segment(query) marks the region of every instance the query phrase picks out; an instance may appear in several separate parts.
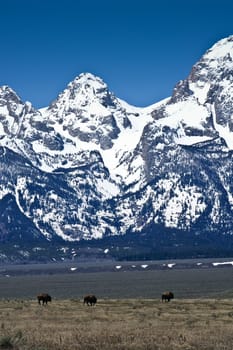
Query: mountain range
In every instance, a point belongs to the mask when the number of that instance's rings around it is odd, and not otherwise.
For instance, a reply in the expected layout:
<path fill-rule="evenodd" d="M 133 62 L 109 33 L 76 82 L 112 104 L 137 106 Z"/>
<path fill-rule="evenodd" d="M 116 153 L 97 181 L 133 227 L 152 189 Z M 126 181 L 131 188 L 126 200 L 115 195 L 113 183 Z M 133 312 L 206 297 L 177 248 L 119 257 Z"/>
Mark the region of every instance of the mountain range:
<path fill-rule="evenodd" d="M 0 261 L 16 261 L 61 260 L 88 257 L 128 259 L 143 259 L 177 257 L 218 256 L 232 255 L 233 245 L 233 103 L 233 35 L 219 41 L 205 53 L 193 67 L 187 78 L 177 83 L 171 97 L 145 108 L 133 107 L 113 94 L 102 79 L 89 73 L 83 73 L 70 82 L 67 86 L 47 108 L 35 109 L 30 102 L 25 102 L 8 86 L 0 86 Z"/>

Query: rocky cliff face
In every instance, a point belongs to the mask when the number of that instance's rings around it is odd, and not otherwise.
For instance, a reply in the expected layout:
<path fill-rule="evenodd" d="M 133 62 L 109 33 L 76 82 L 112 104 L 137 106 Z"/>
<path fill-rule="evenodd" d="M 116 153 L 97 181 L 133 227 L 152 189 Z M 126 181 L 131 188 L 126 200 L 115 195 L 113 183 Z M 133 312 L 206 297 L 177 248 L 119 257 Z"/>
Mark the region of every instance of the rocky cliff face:
<path fill-rule="evenodd" d="M 82 74 L 69 84 L 66 88 L 49 107 L 36 111 L 29 102 L 23 103 L 13 90 L 6 86 L 0 88 L 0 233 L 1 241 L 12 242 L 18 237 L 37 242 L 50 242 L 56 240 L 71 242 L 131 234 L 141 236 L 149 232 L 158 235 L 157 227 L 184 232 L 220 232 L 230 235 L 233 231 L 233 169 L 232 165 L 233 137 L 233 109 L 232 105 L 233 91 L 233 36 L 220 41 L 207 51 L 192 69 L 187 79 L 178 83 L 171 97 L 147 108 L 133 107 L 115 97 L 101 79 L 89 73 Z"/>

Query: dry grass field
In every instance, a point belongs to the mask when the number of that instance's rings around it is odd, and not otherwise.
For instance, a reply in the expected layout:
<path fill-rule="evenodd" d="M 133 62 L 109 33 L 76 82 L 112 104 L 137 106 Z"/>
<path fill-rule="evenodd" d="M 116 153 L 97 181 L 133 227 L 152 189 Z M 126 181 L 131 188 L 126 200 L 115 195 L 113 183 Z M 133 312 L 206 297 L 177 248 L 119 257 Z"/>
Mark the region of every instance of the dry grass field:
<path fill-rule="evenodd" d="M 27 350 L 110 350 L 114 349 L 123 350 L 191 350 L 195 349 L 202 350 L 233 350 L 233 299 L 175 299 L 168 303 L 163 303 L 158 299 L 100 299 L 95 307 L 83 305 L 82 300 L 76 299 L 60 299 L 54 300 L 46 306 L 38 305 L 36 300 L 22 300 L 18 299 L 2 300 L 0 302 L 0 349 Z"/>

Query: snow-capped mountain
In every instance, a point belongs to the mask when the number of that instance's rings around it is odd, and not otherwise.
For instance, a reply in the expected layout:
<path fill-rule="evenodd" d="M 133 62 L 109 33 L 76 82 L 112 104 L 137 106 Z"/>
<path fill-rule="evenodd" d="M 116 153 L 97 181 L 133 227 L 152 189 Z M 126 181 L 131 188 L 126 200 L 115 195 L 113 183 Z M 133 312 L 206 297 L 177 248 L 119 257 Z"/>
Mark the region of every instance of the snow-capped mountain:
<path fill-rule="evenodd" d="M 193 67 L 188 77 L 177 84 L 171 97 L 145 108 L 131 106 L 115 96 L 101 79 L 89 73 L 83 73 L 70 82 L 49 107 L 37 110 L 28 102 L 23 102 L 11 88 L 4 86 L 0 88 L 0 237 L 5 242 L 20 237 L 21 241 L 32 240 L 48 243 L 58 239 L 62 242 L 76 242 L 95 238 L 122 237 L 132 234 L 136 237 L 145 236 L 149 231 L 155 238 L 159 231 L 169 229 L 179 233 L 213 234 L 221 232 L 229 238 L 233 230 L 233 168 L 232 164 L 233 138 L 233 36 L 221 40 L 208 50 Z"/>

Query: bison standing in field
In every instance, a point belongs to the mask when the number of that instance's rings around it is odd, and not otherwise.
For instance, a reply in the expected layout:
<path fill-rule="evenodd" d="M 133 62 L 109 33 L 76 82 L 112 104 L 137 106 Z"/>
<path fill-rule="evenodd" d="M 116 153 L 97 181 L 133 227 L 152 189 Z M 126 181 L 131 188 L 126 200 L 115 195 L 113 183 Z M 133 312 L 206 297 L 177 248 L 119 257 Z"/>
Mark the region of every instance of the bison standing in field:
<path fill-rule="evenodd" d="M 162 296 L 162 302 L 164 301 L 167 302 L 165 301 L 169 302 L 170 300 L 174 298 L 174 294 L 171 292 L 169 291 L 167 291 L 163 293 Z"/>
<path fill-rule="evenodd" d="M 83 303 L 89 305 L 87 306 L 91 305 L 91 306 L 96 304 L 97 300 L 96 296 L 94 295 L 88 295 L 84 297 L 84 299 Z"/>
<path fill-rule="evenodd" d="M 43 305 L 46 304 L 47 304 L 47 303 L 52 301 L 52 299 L 50 295 L 46 293 L 42 293 L 41 295 L 40 293 L 37 297 L 38 303 L 41 304 L 41 300 Z"/>

